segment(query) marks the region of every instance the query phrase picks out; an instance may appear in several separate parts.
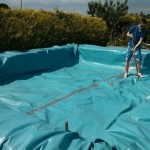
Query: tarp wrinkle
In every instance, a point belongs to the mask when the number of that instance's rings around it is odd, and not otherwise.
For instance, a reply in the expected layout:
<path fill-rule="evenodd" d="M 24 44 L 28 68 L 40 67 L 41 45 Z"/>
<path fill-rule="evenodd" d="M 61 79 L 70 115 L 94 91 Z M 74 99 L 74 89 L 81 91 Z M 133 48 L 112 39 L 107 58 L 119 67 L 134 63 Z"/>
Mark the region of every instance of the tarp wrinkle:
<path fill-rule="evenodd" d="M 150 94 L 149 92 L 150 86 L 149 82 L 150 78 L 150 50 L 142 50 L 142 66 L 141 70 L 145 77 L 138 79 L 135 75 L 136 72 L 134 59 L 130 63 L 129 75 L 127 79 L 123 79 L 126 48 L 116 47 L 104 47 L 92 45 L 67 44 L 67 45 L 38 49 L 33 49 L 25 52 L 11 51 L 0 53 L 0 149 L 3 150 L 55 150 L 149 150 L 150 144 Z"/>

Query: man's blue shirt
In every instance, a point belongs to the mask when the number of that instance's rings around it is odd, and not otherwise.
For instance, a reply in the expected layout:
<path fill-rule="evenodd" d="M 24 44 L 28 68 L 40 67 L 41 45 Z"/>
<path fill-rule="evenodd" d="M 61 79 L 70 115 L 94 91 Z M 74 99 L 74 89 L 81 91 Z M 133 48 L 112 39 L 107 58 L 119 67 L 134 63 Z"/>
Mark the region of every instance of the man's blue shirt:
<path fill-rule="evenodd" d="M 143 38 L 143 40 L 146 34 L 146 32 L 145 28 L 139 29 L 138 25 L 135 25 L 131 27 L 128 32 L 131 34 L 133 34 L 133 38 L 134 44 L 135 45 L 139 42 L 140 38 Z M 130 41 L 132 42 L 131 39 Z"/>

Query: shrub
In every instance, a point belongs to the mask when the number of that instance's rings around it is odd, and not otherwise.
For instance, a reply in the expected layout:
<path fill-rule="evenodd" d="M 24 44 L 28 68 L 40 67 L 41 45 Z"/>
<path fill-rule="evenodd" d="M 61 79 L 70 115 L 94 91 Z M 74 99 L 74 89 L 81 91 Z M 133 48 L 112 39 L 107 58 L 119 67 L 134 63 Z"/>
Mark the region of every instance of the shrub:
<path fill-rule="evenodd" d="M 74 13 L 67 13 L 57 10 L 53 12 L 40 10 L 41 11 L 27 10 L 22 10 L 12 9 L 8 10 L 4 9 L 0 9 L 0 51 L 9 50 L 25 50 L 33 48 L 46 47 L 57 45 L 63 45 L 69 43 L 75 43 L 103 45 L 106 45 L 108 41 L 107 31 L 108 31 L 106 24 L 103 20 L 95 17 L 84 16 Z"/>

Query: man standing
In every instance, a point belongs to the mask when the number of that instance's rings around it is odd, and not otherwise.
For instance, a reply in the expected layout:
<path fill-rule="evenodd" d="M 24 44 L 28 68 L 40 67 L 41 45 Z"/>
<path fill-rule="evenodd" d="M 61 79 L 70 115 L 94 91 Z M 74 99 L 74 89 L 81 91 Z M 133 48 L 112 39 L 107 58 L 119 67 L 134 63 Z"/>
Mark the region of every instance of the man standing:
<path fill-rule="evenodd" d="M 132 55 L 136 61 L 136 75 L 139 77 L 145 77 L 141 74 L 140 70 L 141 66 L 142 55 L 141 54 L 141 44 L 146 34 L 146 29 L 144 27 L 147 22 L 145 19 L 141 19 L 140 23 L 137 25 L 132 26 L 127 33 L 127 35 L 130 39 L 128 43 L 128 50 L 126 55 L 125 70 L 124 78 L 128 77 L 129 63 L 130 59 L 131 61 Z"/>

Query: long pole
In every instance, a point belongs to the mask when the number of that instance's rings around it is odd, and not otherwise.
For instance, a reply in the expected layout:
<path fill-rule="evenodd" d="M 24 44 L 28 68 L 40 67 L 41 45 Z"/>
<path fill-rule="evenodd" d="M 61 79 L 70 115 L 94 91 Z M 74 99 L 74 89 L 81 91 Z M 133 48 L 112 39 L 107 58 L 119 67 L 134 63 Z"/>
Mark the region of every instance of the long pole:
<path fill-rule="evenodd" d="M 21 1 L 21 11 L 22 9 L 22 0 Z"/>

